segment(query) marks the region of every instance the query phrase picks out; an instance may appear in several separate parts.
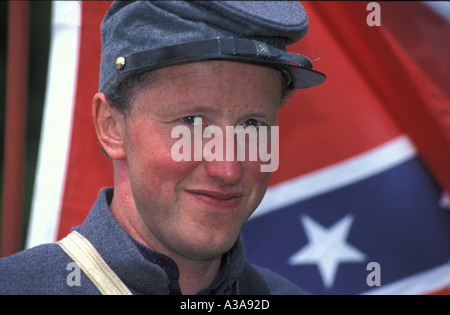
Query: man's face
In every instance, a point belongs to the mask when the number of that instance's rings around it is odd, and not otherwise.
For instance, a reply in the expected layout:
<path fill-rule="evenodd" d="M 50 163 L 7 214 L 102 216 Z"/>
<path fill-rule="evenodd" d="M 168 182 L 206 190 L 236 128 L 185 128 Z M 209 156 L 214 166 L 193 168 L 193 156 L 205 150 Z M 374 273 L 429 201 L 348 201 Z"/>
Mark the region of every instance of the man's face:
<path fill-rule="evenodd" d="M 220 61 L 206 61 L 174 66 L 156 70 L 156 80 L 150 84 L 137 91 L 130 114 L 123 119 L 126 160 L 133 199 L 142 220 L 141 233 L 151 238 L 152 248 L 167 254 L 173 253 L 195 260 L 213 259 L 230 249 L 235 242 L 244 223 L 256 208 L 265 194 L 270 175 L 260 170 L 261 161 L 226 161 L 225 156 L 223 161 L 174 161 L 171 155 L 172 145 L 180 139 L 170 137 L 174 127 L 184 125 L 194 132 L 193 117 L 202 117 L 203 127 L 211 125 L 219 126 L 223 130 L 224 144 L 226 126 L 275 125 L 281 97 L 281 74 L 276 69 L 243 63 Z"/>

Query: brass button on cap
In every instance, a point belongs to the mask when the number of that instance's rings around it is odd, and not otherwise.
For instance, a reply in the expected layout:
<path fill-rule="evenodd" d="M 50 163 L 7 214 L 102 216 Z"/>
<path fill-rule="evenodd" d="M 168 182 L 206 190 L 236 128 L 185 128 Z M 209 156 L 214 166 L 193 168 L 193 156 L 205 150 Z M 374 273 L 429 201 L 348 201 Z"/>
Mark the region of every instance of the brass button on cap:
<path fill-rule="evenodd" d="M 116 63 L 115 64 L 117 69 L 120 70 L 124 68 L 125 64 L 125 58 L 121 56 L 116 59 Z"/>

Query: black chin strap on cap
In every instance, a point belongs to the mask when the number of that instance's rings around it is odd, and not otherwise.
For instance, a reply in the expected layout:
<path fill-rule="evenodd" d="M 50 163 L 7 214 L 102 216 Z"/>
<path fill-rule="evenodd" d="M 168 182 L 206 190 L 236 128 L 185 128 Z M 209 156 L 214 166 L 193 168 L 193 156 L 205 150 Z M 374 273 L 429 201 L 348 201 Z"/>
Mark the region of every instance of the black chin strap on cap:
<path fill-rule="evenodd" d="M 312 76 L 316 76 L 316 82 L 322 83 L 326 78 L 323 74 L 312 70 L 313 67 L 311 61 L 306 57 L 302 55 L 287 52 L 283 50 L 276 48 L 261 41 L 230 37 L 217 37 L 219 38 L 183 43 L 134 53 L 127 56 L 117 56 L 116 63 L 116 70 L 123 74 L 139 73 L 159 68 L 177 64 L 208 60 L 222 60 L 239 61 L 262 64 L 278 68 L 283 73 L 288 87 L 295 89 L 308 87 L 297 84 L 294 79 L 300 75 L 291 72 L 306 71 L 303 75 Z"/>

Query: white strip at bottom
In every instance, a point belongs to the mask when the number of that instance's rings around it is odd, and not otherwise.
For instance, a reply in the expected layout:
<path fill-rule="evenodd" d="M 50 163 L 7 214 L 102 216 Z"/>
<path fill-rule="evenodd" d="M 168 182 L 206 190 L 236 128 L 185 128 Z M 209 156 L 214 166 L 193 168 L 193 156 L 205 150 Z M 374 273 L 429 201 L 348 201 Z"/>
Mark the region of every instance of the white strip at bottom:
<path fill-rule="evenodd" d="M 416 156 L 416 151 L 413 145 L 406 136 L 400 136 L 380 146 L 351 158 L 316 171 L 273 186 L 268 189 L 260 205 L 249 219 L 250 220 L 272 212 L 282 208 L 351 184 L 373 176 L 398 165 Z"/>
<path fill-rule="evenodd" d="M 36 175 L 29 228 L 26 247 L 31 247 L 41 244 L 55 241 L 57 234 L 59 222 L 59 215 L 64 189 L 64 185 L 71 133 L 73 108 L 77 78 L 81 12 L 80 7 L 81 3 L 74 1 L 54 1 L 52 5 L 52 33 L 46 94 Z"/>

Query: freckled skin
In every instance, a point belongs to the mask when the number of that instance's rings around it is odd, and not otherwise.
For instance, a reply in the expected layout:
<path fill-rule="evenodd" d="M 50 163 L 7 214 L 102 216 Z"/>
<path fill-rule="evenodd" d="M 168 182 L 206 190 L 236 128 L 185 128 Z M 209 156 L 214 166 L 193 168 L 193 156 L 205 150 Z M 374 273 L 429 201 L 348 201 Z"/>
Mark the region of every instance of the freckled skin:
<path fill-rule="evenodd" d="M 157 70 L 155 81 L 138 91 L 134 98 L 131 111 L 128 116 L 115 115 L 117 122 L 117 135 L 123 151 L 113 161 L 115 173 L 115 192 L 111 207 L 113 214 L 122 226 L 135 238 L 154 250 L 168 255 L 183 269 L 182 262 L 215 262 L 218 268 L 221 255 L 233 246 L 243 225 L 262 200 L 268 185 L 270 173 L 260 172 L 261 161 L 208 161 L 175 162 L 171 155 L 171 147 L 178 139 L 171 139 L 172 128 L 183 124 L 182 118 L 188 116 L 201 116 L 204 124 L 220 126 L 225 132 L 226 126 L 239 126 L 249 119 L 256 119 L 269 126 L 276 125 L 278 110 L 280 105 L 282 77 L 277 69 L 245 63 L 222 61 L 206 61 L 174 66 Z M 199 192 L 217 192 L 224 195 L 217 199 Z"/>

